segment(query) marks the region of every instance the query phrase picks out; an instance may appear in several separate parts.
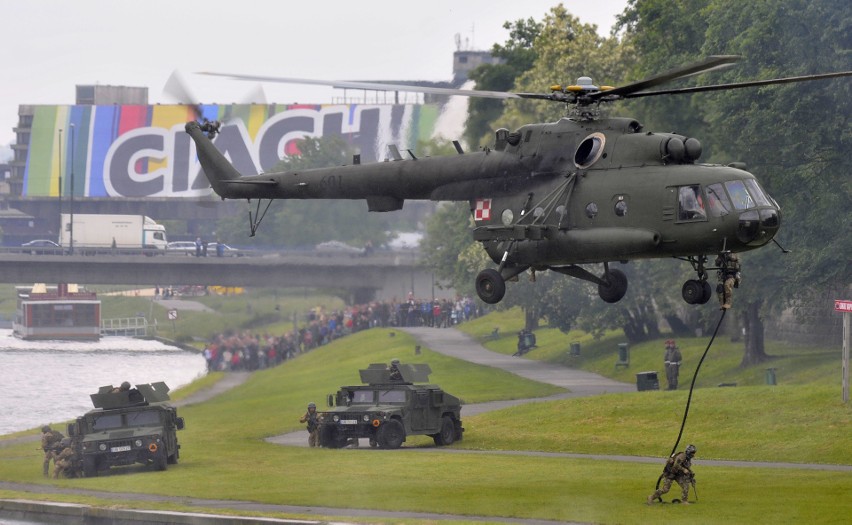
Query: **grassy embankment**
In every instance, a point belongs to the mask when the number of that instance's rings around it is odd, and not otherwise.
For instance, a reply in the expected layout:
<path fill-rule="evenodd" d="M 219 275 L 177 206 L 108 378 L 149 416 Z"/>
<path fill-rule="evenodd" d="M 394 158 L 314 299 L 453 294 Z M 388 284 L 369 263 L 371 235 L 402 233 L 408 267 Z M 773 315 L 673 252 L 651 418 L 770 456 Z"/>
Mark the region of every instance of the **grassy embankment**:
<path fill-rule="evenodd" d="M 60 486 L 279 503 L 502 516 L 609 523 L 645 523 L 664 520 L 676 523 L 843 523 L 852 511 L 852 473 L 793 469 L 742 468 L 698 466 L 700 504 L 689 508 L 642 505 L 662 466 L 569 458 L 414 451 L 332 450 L 282 447 L 264 442 L 263 437 L 301 428 L 297 421 L 307 401 L 315 400 L 322 406 L 325 393 L 357 380 L 357 369 L 371 362 L 386 362 L 392 357 L 431 364 L 434 371 L 432 380 L 469 402 L 485 401 L 512 392 L 522 396 L 544 395 L 552 391 L 488 368 L 456 361 L 425 350 L 416 360 L 412 356 L 414 341 L 399 332 L 392 338 L 386 330 L 370 330 L 308 353 L 278 368 L 257 373 L 245 384 L 207 403 L 182 409 L 188 428 L 181 433 L 182 462 L 165 472 L 52 482 Z M 840 404 L 838 390 L 829 386 L 708 388 L 697 391 L 686 439 L 699 444 L 699 457 L 852 463 L 847 443 L 851 409 Z M 675 436 L 685 392 L 641 392 L 578 400 L 540 403 L 464 419 L 465 440 L 456 447 L 502 450 L 544 450 L 665 456 Z M 29 445 L 0 449 L 0 479 L 31 483 L 50 483 L 40 478 L 40 457 Z M 409 446 L 431 446 L 428 438 L 411 438 Z M 538 342 L 544 350 L 547 337 L 541 332 Z M 495 318 L 480 321 L 491 327 Z M 181 505 L 156 505 L 177 509 Z"/>

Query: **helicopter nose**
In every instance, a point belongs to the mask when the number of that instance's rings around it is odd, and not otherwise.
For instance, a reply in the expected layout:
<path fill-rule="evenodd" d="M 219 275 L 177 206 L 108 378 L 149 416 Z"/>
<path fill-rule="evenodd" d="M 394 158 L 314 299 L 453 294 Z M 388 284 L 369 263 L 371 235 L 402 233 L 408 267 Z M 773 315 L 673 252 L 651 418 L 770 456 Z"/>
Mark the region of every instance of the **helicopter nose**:
<path fill-rule="evenodd" d="M 764 208 L 757 210 L 750 210 L 743 213 L 739 216 L 739 221 L 737 229 L 737 239 L 746 244 L 752 246 L 761 246 L 771 241 L 780 228 L 780 211 L 775 208 Z"/>

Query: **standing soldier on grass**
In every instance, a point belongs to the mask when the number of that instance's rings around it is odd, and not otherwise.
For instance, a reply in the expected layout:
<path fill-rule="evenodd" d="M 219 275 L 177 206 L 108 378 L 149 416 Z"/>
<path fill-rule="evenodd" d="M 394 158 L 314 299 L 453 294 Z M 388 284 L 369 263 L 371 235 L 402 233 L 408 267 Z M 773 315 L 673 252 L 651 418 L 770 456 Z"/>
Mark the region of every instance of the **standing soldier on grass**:
<path fill-rule="evenodd" d="M 310 447 L 315 447 L 319 446 L 318 417 L 315 403 L 312 402 L 308 404 L 307 412 L 300 418 L 300 423 L 307 423 L 307 429 L 309 433 L 309 438 L 308 442 Z"/>
<path fill-rule="evenodd" d="M 41 447 L 45 454 L 43 464 L 43 476 L 47 478 L 49 475 L 49 469 L 50 463 L 55 457 L 58 452 L 57 447 L 59 447 L 61 442 L 64 437 L 62 433 L 52 430 L 50 426 L 46 425 L 42 427 Z"/>
<path fill-rule="evenodd" d="M 682 356 L 674 340 L 670 339 L 666 341 L 666 349 L 664 359 L 664 361 L 668 386 L 668 390 L 676 390 L 678 386 L 678 381 L 679 369 L 681 365 Z"/>

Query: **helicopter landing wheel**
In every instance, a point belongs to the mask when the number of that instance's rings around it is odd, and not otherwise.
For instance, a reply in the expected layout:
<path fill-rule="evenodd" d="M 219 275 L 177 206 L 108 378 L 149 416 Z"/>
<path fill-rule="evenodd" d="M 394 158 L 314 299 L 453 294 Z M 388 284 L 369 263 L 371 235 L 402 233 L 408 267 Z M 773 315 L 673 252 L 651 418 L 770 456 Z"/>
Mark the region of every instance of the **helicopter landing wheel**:
<path fill-rule="evenodd" d="M 705 279 L 702 283 L 702 291 L 703 293 L 700 300 L 699 299 L 698 304 L 705 304 L 712 298 L 713 292 L 712 288 L 709 282 L 708 283 Z"/>
<path fill-rule="evenodd" d="M 712 289 L 710 285 L 707 281 L 693 280 L 687 280 L 682 287 L 682 296 L 685 302 L 689 304 L 704 304 L 708 302 L 712 296 Z"/>
<path fill-rule="evenodd" d="M 506 288 L 505 281 L 499 272 L 493 269 L 485 269 L 478 274 L 475 281 L 475 286 L 477 294 L 482 301 L 489 304 L 496 304 L 504 297 Z"/>
<path fill-rule="evenodd" d="M 598 289 L 599 295 L 604 302 L 611 303 L 615 303 L 621 300 L 627 292 L 628 282 L 626 275 L 621 271 L 617 269 L 611 269 L 604 278 L 610 283 L 607 285 L 599 284 Z"/>

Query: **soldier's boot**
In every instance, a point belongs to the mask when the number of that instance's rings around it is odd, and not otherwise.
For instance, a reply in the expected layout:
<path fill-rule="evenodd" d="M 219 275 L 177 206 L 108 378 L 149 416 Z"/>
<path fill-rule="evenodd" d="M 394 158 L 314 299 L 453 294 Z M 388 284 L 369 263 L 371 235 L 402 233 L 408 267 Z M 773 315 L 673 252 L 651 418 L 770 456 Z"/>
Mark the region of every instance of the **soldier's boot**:
<path fill-rule="evenodd" d="M 646 504 L 649 505 L 653 505 L 655 502 L 657 498 L 656 494 L 653 494 L 648 496 Z"/>

